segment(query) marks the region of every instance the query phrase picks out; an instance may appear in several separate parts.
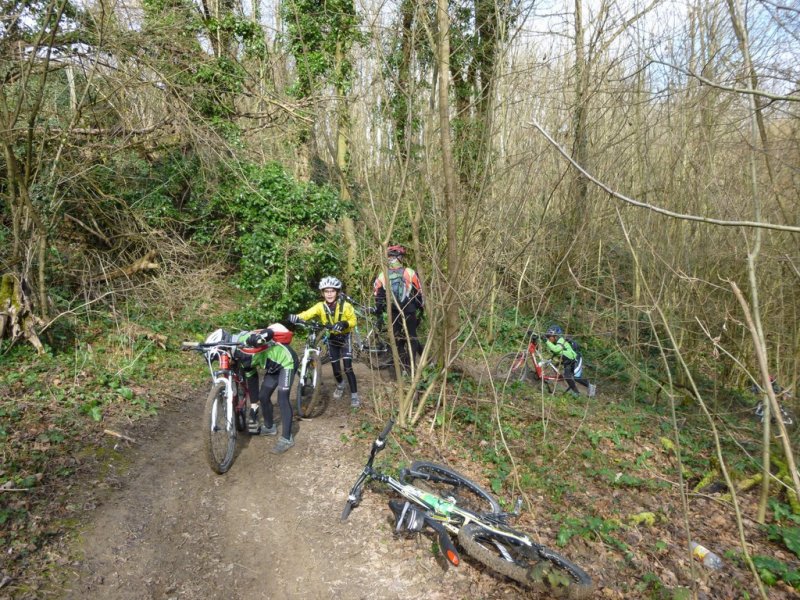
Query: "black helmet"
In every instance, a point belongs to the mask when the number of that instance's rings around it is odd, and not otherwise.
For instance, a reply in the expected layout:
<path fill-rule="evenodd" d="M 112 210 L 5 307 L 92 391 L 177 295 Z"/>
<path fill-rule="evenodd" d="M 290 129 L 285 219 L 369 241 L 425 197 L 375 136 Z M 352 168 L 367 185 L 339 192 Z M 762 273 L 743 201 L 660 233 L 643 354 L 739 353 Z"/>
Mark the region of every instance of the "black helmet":
<path fill-rule="evenodd" d="M 553 336 L 559 336 L 563 335 L 563 331 L 561 327 L 557 325 L 551 325 L 547 330 L 545 334 L 546 337 Z"/>

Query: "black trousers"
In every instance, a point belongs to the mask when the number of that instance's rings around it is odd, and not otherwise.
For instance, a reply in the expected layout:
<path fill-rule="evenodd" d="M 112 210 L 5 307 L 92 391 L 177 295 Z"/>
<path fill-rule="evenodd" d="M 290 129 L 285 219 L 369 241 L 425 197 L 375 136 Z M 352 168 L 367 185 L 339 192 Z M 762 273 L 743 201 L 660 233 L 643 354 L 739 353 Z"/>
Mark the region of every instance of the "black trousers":
<path fill-rule="evenodd" d="M 328 343 L 328 348 L 331 359 L 331 363 L 333 374 L 337 384 L 342 383 L 343 379 L 342 374 L 342 364 L 343 366 L 344 374 L 347 378 L 351 393 L 357 393 L 357 384 L 352 362 L 352 337 L 350 333 L 344 334 L 330 335 Z"/>
<path fill-rule="evenodd" d="M 393 331 L 402 367 L 405 371 L 410 372 L 412 360 L 415 365 L 422 352 L 422 347 L 417 335 L 417 329 L 419 323 L 417 313 L 409 311 L 408 313 L 400 312 L 394 316 L 393 323 Z"/>

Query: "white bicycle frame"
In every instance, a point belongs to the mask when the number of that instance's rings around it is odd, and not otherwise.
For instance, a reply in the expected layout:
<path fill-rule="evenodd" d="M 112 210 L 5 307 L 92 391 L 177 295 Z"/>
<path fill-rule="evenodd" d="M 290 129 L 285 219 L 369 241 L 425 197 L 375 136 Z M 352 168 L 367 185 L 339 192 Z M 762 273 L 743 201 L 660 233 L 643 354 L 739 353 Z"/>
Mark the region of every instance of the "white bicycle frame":
<path fill-rule="evenodd" d="M 320 360 L 321 351 L 316 343 L 317 339 L 317 332 L 312 331 L 306 341 L 300 368 L 299 377 L 299 382 L 303 382 L 306 374 L 310 358 L 312 355 L 316 355 L 316 360 Z M 313 381 L 313 386 L 316 387 L 317 383 L 317 374 L 315 370 Z"/>

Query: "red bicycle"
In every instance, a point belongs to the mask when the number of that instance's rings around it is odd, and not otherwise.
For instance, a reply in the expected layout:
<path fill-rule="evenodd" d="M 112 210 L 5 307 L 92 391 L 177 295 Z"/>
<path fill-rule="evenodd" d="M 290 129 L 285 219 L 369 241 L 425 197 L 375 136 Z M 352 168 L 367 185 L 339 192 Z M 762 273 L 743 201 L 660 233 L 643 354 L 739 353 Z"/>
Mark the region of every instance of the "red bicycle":
<path fill-rule="evenodd" d="M 261 349 L 247 349 L 243 343 L 235 341 L 232 333 L 219 329 L 208 336 L 204 343 L 190 342 L 183 342 L 182 350 L 192 350 L 203 354 L 210 371 L 212 382 L 203 413 L 203 435 L 207 461 L 214 472 L 222 474 L 228 471 L 234 462 L 237 434 L 249 435 L 248 418 L 254 405 L 251 400 L 240 362 L 246 354 L 253 354 Z"/>
<path fill-rule="evenodd" d="M 547 391 L 552 394 L 558 389 L 560 384 L 566 385 L 562 372 L 552 360 L 544 358 L 539 348 L 539 335 L 529 331 L 525 333 L 529 343 L 526 350 L 518 352 L 509 353 L 500 358 L 495 369 L 495 378 L 505 385 L 515 382 L 540 382 Z"/>

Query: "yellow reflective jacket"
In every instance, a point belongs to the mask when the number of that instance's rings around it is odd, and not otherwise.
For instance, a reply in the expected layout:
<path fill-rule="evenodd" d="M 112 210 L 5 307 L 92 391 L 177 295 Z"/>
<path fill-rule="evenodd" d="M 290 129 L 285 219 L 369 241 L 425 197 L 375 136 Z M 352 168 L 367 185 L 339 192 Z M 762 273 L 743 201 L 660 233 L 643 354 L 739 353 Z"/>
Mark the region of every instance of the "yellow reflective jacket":
<path fill-rule="evenodd" d="M 339 335 L 351 332 L 356 327 L 356 318 L 354 306 L 340 297 L 332 306 L 323 301 L 321 301 L 305 311 L 298 313 L 298 317 L 303 320 L 317 320 L 324 325 L 331 325 L 341 321 L 347 322 L 347 326 L 342 332 L 331 332 L 331 335 Z"/>

